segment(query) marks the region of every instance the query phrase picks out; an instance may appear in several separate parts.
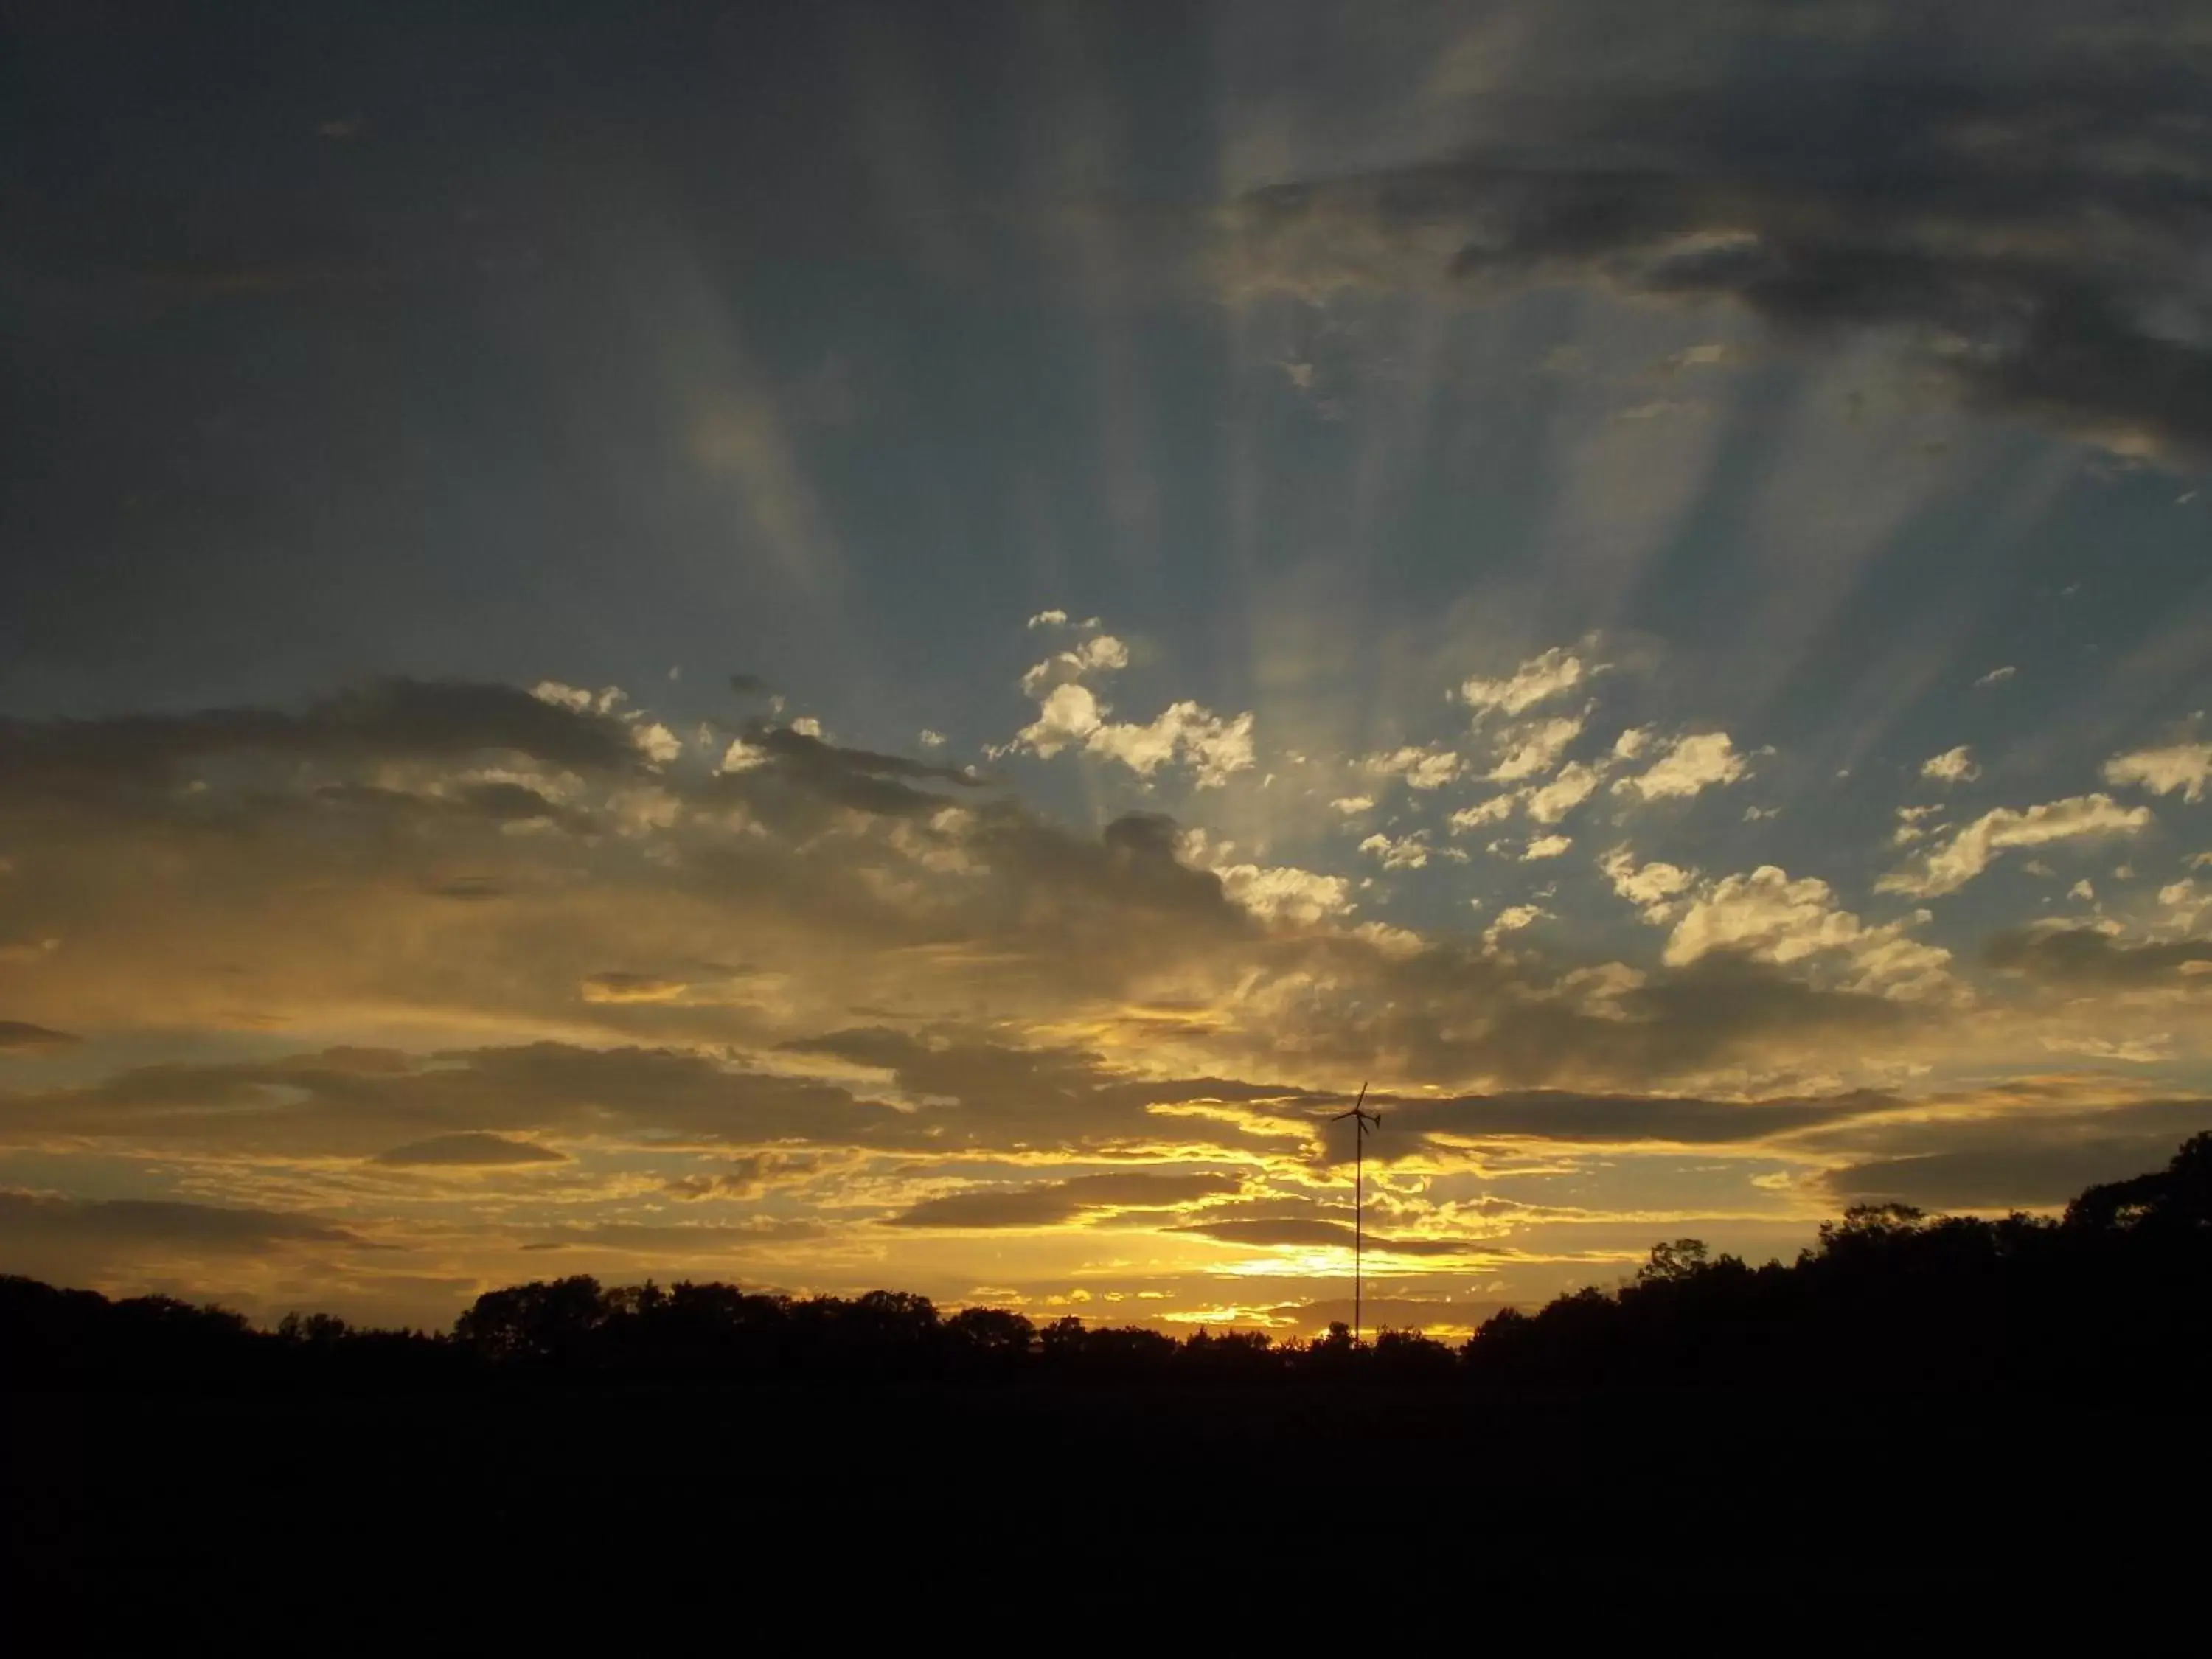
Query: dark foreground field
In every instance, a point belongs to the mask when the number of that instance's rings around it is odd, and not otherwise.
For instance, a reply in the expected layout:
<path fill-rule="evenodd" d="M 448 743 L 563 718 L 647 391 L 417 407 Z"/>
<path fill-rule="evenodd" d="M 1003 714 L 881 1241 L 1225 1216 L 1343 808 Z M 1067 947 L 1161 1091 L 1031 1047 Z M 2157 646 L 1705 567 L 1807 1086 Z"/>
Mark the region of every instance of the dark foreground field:
<path fill-rule="evenodd" d="M 2190 1409 L 2039 1406 L 1854 1408 L 1820 1392 L 1754 1406 L 1631 1395 L 1480 1408 L 1456 1390 L 1287 1389 L 1261 1395 L 1012 1386 L 921 1389 L 527 1390 L 406 1397 L 13 1397 L 1 1431 L 9 1606 L 46 1633 L 34 1651 L 69 1650 L 131 1602 L 194 1614 L 216 1601 L 325 1601 L 409 1616 L 496 1599 L 519 1617 L 604 1614 L 608 1595 L 726 1593 L 749 1605 L 829 1592 L 843 1618 L 882 1616 L 884 1597 L 993 1598 L 1049 1590 L 1073 1607 L 1216 1606 L 1273 1618 L 1368 1610 L 1418 1620 L 1505 1617 L 1519 1590 L 1573 1589 L 1620 1610 L 1652 1595 L 1785 1595 L 1814 1607 L 1893 1592 L 2029 1608 L 2063 1589 L 2148 1609 L 2181 1595 L 2203 1558 L 2207 1421 Z"/>
<path fill-rule="evenodd" d="M 1659 1244 L 1633 1283 L 1494 1316 L 1457 1350 L 1401 1332 L 1273 1345 L 1258 1334 L 1167 1335 L 966 1308 L 947 1317 L 914 1295 L 793 1297 L 715 1284 L 607 1287 L 583 1276 L 488 1291 L 444 1334 L 364 1331 L 319 1316 L 258 1332 L 224 1310 L 0 1279 L 0 1652 L 308 1650 L 351 1646 L 369 1620 L 400 1621 L 414 1640 L 509 1650 L 551 1624 L 572 1648 L 586 1625 L 624 1651 L 690 1644 L 696 1620 L 717 1647 L 822 1644 L 864 1624 L 899 1626 L 915 1645 L 1185 1646 L 1340 1620 L 1563 1641 L 1595 1620 L 1675 1622 L 1682 1607 L 1782 1597 L 1790 1607 L 1767 1646 L 1898 1639 L 1867 1610 L 1875 1598 L 1943 1603 L 1984 1624 L 2088 1600 L 2105 1620 L 2172 1620 L 2196 1602 L 2212 1525 L 2212 1134 L 2186 1142 L 2166 1170 L 2087 1190 L 2060 1219 L 1929 1218 L 1899 1205 L 1853 1208 L 1793 1263 L 1753 1266 L 1685 1239 Z M 1109 1613 L 1138 1607 L 1214 1624 L 1115 1625 Z M 157 1639 L 111 1640 L 112 1622 L 156 1623 Z M 1063 1622 L 1039 1626 L 1013 1610 L 1042 1600 Z"/>

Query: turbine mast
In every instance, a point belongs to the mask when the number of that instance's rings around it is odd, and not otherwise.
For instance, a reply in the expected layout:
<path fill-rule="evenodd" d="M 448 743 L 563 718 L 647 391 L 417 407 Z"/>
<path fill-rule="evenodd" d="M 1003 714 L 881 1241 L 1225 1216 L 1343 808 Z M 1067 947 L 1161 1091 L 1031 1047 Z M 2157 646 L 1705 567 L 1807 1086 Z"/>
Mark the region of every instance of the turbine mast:
<path fill-rule="evenodd" d="M 1355 1123 L 1355 1298 L 1353 1334 L 1355 1346 L 1361 1340 L 1363 1323 L 1364 1260 L 1364 1144 L 1366 1134 L 1380 1128 L 1381 1113 L 1364 1110 L 1364 1099 L 1367 1084 L 1363 1082 L 1352 1109 L 1329 1120 L 1336 1122 L 1349 1118 Z"/>

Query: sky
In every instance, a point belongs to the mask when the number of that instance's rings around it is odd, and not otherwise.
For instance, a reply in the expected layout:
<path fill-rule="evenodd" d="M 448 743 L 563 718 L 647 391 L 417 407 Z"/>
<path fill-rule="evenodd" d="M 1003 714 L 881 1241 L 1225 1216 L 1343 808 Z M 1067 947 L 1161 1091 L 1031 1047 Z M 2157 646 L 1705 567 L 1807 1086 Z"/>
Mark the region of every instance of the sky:
<path fill-rule="evenodd" d="M 2195 3 L 1293 0 L 1242 3 L 169 5 L 30 0 L 0 29 L 0 1268 L 63 1283 L 438 1327 L 484 1288 L 538 1277 L 718 1279 L 799 1294 L 892 1288 L 1056 1318 L 1309 1332 L 1349 1314 L 1353 1148 L 1332 1117 L 1367 1086 L 1366 1322 L 1461 1333 L 1498 1307 L 1621 1279 L 1663 1237 L 1786 1260 L 1850 1203 L 2051 1212 L 2083 1185 L 2160 1165 L 2212 1107 L 2212 20 Z"/>

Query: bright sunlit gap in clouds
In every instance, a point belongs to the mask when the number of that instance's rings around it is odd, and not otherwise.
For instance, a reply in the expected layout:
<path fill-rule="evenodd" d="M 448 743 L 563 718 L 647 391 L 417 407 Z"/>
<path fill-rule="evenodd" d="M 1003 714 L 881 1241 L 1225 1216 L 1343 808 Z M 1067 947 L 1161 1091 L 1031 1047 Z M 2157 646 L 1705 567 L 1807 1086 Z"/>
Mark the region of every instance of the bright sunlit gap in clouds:
<path fill-rule="evenodd" d="M 2194 8 L 2022 4 L 1999 33 L 1967 5 L 1253 4 L 925 7 L 543 8 L 302 22 L 236 85 L 173 82 L 161 65 L 222 20 L 39 12 L 0 81 L 12 191 L 0 574 L 0 1273 L 440 1326 L 488 1285 L 569 1273 L 923 1295 L 1096 1320 L 1311 1331 L 1350 1312 L 1352 1143 L 1328 1121 L 1364 1079 L 1388 1121 L 1366 1148 L 1369 1322 L 1464 1332 L 1496 1308 L 1629 1273 L 1661 1237 L 1787 1258 L 1848 1203 L 2034 1210 L 2164 1161 L 2212 1115 L 2212 303 L 2211 43 Z"/>

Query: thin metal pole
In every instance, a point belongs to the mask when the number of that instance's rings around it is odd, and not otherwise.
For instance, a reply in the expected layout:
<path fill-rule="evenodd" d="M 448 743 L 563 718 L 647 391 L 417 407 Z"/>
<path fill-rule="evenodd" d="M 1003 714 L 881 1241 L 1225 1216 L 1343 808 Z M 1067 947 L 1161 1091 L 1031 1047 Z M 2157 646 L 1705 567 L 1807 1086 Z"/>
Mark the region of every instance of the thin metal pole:
<path fill-rule="evenodd" d="M 1362 1333 L 1363 1264 L 1364 1250 L 1364 1141 L 1365 1128 L 1364 1121 L 1355 1117 L 1355 1309 L 1354 1334 L 1355 1346 L 1359 1343 Z"/>

